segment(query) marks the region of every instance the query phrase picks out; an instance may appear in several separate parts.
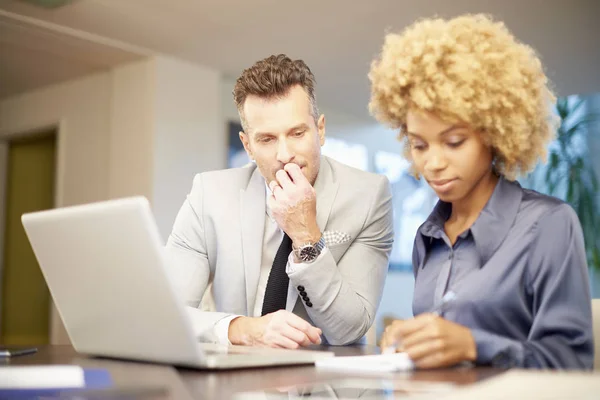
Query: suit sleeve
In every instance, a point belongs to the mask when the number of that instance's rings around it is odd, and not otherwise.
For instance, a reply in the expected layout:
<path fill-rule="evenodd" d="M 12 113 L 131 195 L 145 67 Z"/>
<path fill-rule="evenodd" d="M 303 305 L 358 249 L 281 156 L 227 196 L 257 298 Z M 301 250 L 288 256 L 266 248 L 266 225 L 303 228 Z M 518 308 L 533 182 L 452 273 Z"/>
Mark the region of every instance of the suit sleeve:
<path fill-rule="evenodd" d="M 164 250 L 165 263 L 167 267 L 167 273 L 177 293 L 186 304 L 186 310 L 191 320 L 193 331 L 201 342 L 220 342 L 216 329 L 217 323 L 224 318 L 230 317 L 231 314 L 202 311 L 198 308 L 210 280 L 211 273 L 207 254 L 203 220 L 203 193 L 202 174 L 195 175 L 192 188 L 178 213 L 171 233 Z"/>
<path fill-rule="evenodd" d="M 321 328 L 328 343 L 334 345 L 343 345 L 356 342 L 364 336 L 373 323 L 380 301 L 387 273 L 393 240 L 392 209 L 392 201 L 390 187 L 387 178 L 381 176 L 371 199 L 371 205 L 361 231 L 337 264 L 331 252 L 326 252 L 313 263 L 288 270 L 291 285 L 297 290 L 302 287 L 312 306 L 304 305 L 308 315 L 316 326 Z"/>

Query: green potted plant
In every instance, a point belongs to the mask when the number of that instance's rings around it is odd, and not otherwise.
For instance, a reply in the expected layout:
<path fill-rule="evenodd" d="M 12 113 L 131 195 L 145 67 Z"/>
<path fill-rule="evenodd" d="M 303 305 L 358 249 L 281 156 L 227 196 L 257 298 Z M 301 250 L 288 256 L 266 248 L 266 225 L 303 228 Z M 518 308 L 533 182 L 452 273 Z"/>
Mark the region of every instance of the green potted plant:
<path fill-rule="evenodd" d="M 595 123 L 600 122 L 600 114 L 585 112 L 585 99 L 577 97 L 562 97 L 557 99 L 556 113 L 560 120 L 560 124 L 557 130 L 556 145 L 550 147 L 548 161 L 544 176 L 545 192 L 558 197 L 570 204 L 578 216 L 582 226 L 588 259 L 589 266 L 596 270 L 600 270 L 600 205 L 598 201 L 598 178 L 592 165 L 590 155 L 586 150 L 587 137 L 591 132 L 588 128 L 593 128 Z"/>

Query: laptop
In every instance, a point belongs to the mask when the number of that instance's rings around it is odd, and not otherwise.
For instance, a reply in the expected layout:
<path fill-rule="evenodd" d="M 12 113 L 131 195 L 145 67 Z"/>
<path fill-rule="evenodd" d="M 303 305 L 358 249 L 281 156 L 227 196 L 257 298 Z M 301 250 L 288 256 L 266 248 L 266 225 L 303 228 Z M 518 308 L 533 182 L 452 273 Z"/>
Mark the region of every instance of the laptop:
<path fill-rule="evenodd" d="M 331 351 L 270 349 L 198 343 L 183 299 L 177 296 L 175 289 L 168 277 L 162 254 L 164 248 L 148 201 L 144 196 L 127 198 L 24 214 L 22 222 L 51 294 L 75 350 L 81 354 L 167 364 L 195 368 L 216 369 L 299 364 L 313 364 L 316 360 L 333 356 Z"/>

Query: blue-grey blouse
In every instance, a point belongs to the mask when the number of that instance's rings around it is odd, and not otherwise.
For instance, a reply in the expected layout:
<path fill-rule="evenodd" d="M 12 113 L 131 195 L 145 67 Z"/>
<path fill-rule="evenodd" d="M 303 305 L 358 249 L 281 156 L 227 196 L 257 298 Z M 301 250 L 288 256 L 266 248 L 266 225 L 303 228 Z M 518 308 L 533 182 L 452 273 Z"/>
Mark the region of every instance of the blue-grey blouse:
<path fill-rule="evenodd" d="M 413 311 L 415 315 L 433 310 L 448 290 L 454 292 L 456 298 L 445 307 L 442 317 L 470 328 L 477 346 L 477 363 L 506 367 L 583 369 L 592 369 L 594 349 L 592 327 L 590 287 L 582 231 L 576 214 L 569 205 L 555 198 L 522 188 L 519 183 L 500 178 L 491 197 L 474 224 L 459 236 L 453 247 L 444 231 L 444 224 L 451 214 L 451 204 L 439 201 L 431 214 L 418 230 L 413 251 L 413 265 L 415 277 L 415 289 Z"/>

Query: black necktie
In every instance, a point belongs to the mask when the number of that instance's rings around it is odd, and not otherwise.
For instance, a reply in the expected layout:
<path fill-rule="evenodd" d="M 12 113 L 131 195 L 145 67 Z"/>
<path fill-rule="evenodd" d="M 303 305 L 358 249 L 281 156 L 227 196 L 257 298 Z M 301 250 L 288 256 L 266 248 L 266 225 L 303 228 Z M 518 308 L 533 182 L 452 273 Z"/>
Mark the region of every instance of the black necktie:
<path fill-rule="evenodd" d="M 286 308 L 287 295 L 289 283 L 289 278 L 286 272 L 286 267 L 289 255 L 292 250 L 292 241 L 286 233 L 283 238 L 274 259 L 267 283 L 261 315 L 265 315 Z"/>

